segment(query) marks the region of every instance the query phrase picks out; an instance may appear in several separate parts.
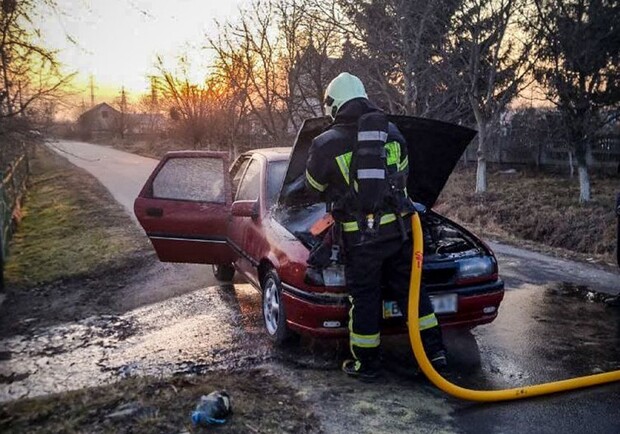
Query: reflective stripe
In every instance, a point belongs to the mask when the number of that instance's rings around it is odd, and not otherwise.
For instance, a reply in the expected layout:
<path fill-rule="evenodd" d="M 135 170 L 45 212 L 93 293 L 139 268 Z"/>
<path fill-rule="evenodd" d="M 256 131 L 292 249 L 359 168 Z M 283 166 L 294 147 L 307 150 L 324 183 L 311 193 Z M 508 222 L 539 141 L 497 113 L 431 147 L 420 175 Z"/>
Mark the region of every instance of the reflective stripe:
<path fill-rule="evenodd" d="M 362 348 L 377 348 L 380 344 L 380 333 L 369 335 L 364 335 L 358 334 L 351 332 L 350 335 L 350 340 L 351 346 L 354 346 Z"/>
<path fill-rule="evenodd" d="M 390 142 L 385 144 L 385 148 L 387 152 L 387 156 L 386 163 L 388 165 L 392 165 L 399 164 L 401 156 L 401 148 L 399 143 L 395 141 Z"/>
<path fill-rule="evenodd" d="M 343 230 L 346 232 L 353 232 L 359 230 L 359 227 L 357 222 L 355 221 L 351 221 L 353 222 L 342 222 Z M 392 213 L 385 215 L 381 217 L 380 224 L 381 225 L 387 224 L 395 221 L 396 219 L 396 215 Z"/>
<path fill-rule="evenodd" d="M 323 192 L 327 188 L 327 184 L 322 184 L 315 180 L 311 175 L 307 169 L 306 172 L 306 177 L 311 186 L 320 192 Z"/>
<path fill-rule="evenodd" d="M 408 166 L 408 156 L 405 156 L 405 157 L 402 162 L 401 162 L 398 164 L 397 169 L 399 171 L 405 170 Z"/>
<path fill-rule="evenodd" d="M 354 308 L 353 297 L 349 295 L 349 301 L 351 306 L 349 312 L 349 318 L 348 327 L 350 335 L 350 337 L 353 332 L 353 312 Z M 355 359 L 358 359 L 357 355 L 355 354 L 351 339 L 349 339 L 349 345 L 351 353 Z"/>
<path fill-rule="evenodd" d="M 435 327 L 439 325 L 436 317 L 434 313 L 427 315 L 419 318 L 419 327 L 420 331 L 426 330 Z"/>
<path fill-rule="evenodd" d="M 347 184 L 349 184 L 349 169 L 352 156 L 352 151 L 347 153 L 343 154 L 336 157 L 336 161 L 341 172 Z"/>
<path fill-rule="evenodd" d="M 385 179 L 385 170 L 383 169 L 360 169 L 357 171 L 357 175 L 358 179 Z"/>
<path fill-rule="evenodd" d="M 365 141 L 380 141 L 385 142 L 388 136 L 387 132 L 383 131 L 363 131 L 359 132 L 357 138 L 358 142 Z"/>

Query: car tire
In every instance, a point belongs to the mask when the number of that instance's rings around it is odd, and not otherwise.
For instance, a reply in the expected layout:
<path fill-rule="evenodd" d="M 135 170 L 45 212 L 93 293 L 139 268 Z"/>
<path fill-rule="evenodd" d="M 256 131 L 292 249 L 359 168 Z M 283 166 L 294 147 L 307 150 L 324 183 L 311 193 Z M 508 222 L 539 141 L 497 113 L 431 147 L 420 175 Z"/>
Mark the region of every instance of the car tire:
<path fill-rule="evenodd" d="M 212 265 L 213 273 L 216 279 L 221 282 L 232 282 L 235 272 L 235 268 L 231 265 L 227 264 L 221 264 L 219 265 Z"/>
<path fill-rule="evenodd" d="M 282 285 L 279 278 L 274 270 L 269 270 L 263 278 L 261 283 L 262 291 L 262 315 L 266 331 L 269 337 L 275 345 L 280 346 L 291 343 L 298 335 L 291 331 L 286 324 L 286 313 L 282 297 Z"/>

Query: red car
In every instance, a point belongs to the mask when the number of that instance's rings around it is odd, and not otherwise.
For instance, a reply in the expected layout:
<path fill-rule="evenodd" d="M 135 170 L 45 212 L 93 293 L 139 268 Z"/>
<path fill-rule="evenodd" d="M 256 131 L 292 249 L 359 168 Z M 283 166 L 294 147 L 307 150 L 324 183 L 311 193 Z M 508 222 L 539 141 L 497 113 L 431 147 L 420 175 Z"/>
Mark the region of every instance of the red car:
<path fill-rule="evenodd" d="M 149 178 L 135 202 L 134 211 L 162 262 L 213 264 L 216 277 L 221 280 L 231 280 L 236 270 L 262 293 L 263 316 L 267 332 L 276 343 L 282 343 L 296 333 L 324 337 L 342 337 L 347 335 L 349 301 L 346 287 L 305 282 L 309 250 L 319 241 L 311 235 L 309 229 L 326 212 L 324 203 L 314 203 L 303 186 L 305 163 L 311 140 L 327 126 L 324 118 L 305 121 L 293 148 L 259 149 L 242 154 L 229 168 L 227 153 L 200 151 L 169 152 L 161 161 Z M 492 252 L 482 241 L 462 227 L 430 210 L 422 216 L 425 240 L 423 279 L 442 326 L 470 327 L 494 321 L 504 294 L 504 285 L 498 276 L 497 262 Z M 411 173 L 407 189 L 415 200 L 431 208 L 465 148 L 475 134 L 472 130 L 441 122 L 409 117 L 391 117 L 408 140 Z M 385 329 L 405 330 L 396 305 L 386 292 L 384 305 Z"/>

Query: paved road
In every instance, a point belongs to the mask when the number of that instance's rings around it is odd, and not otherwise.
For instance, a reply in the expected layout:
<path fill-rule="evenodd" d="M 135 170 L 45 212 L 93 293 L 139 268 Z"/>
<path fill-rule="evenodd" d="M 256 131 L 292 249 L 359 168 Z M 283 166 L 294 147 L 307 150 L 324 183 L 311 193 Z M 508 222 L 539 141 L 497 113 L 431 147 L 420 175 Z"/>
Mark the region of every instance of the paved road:
<path fill-rule="evenodd" d="M 516 432 L 620 432 L 620 384 L 514 403 L 478 405 L 465 403 L 448 398 L 418 377 L 409 378 L 402 368 L 408 364 L 409 350 L 403 337 L 386 338 L 383 345 L 387 371 L 381 383 L 367 386 L 345 378 L 337 369 L 338 344 L 310 342 L 284 352 L 273 350 L 264 339 L 260 317 L 260 297 L 246 285 L 236 283 L 234 287 L 204 288 L 143 308 L 130 314 L 148 330 L 135 339 L 139 344 L 128 342 L 105 354 L 106 360 L 113 360 L 117 368 L 149 373 L 192 372 L 213 368 L 213 363 L 222 368 L 264 364 L 308 400 L 321 418 L 326 432 Z M 590 289 L 611 294 L 620 291 L 620 275 L 591 265 L 558 259 L 502 245 L 492 245 L 498 254 L 502 276 L 506 282 L 507 293 L 498 318 L 493 324 L 476 328 L 472 333 L 450 334 L 447 340 L 454 362 L 453 382 L 477 389 L 493 389 L 532 384 L 598 372 L 620 369 L 620 310 L 606 307 Z M 53 145 L 71 161 L 94 174 L 131 213 L 131 202 L 154 165 L 154 161 L 104 147 L 65 141 Z M 204 337 L 198 342 L 175 338 L 189 334 Z M 215 310 L 215 318 L 205 313 L 205 308 Z M 210 343 L 209 333 L 216 335 Z"/>
<path fill-rule="evenodd" d="M 159 161 L 154 159 L 116 150 L 110 147 L 91 144 L 83 142 L 69 141 L 58 141 L 48 142 L 49 147 L 67 159 L 73 164 L 86 170 L 96 177 L 111 193 L 116 200 L 122 205 L 134 220 L 133 203 L 144 183 Z"/>

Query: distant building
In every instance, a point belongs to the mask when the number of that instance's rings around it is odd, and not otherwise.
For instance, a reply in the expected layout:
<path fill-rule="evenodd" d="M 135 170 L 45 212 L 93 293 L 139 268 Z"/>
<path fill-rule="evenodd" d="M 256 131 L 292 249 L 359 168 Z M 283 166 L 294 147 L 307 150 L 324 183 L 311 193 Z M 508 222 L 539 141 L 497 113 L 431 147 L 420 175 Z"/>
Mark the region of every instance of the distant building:
<path fill-rule="evenodd" d="M 133 134 L 150 134 L 160 132 L 164 130 L 166 126 L 166 119 L 162 114 L 156 113 L 123 113 L 106 103 L 100 103 L 80 115 L 77 121 L 78 129 L 81 135 L 85 138 L 95 136 L 106 136 L 112 134 L 123 136 L 128 133 Z"/>
<path fill-rule="evenodd" d="M 77 121 L 79 129 L 82 133 L 94 134 L 101 133 L 110 133 L 118 130 L 122 117 L 122 113 L 106 103 L 100 103 L 80 115 Z"/>

